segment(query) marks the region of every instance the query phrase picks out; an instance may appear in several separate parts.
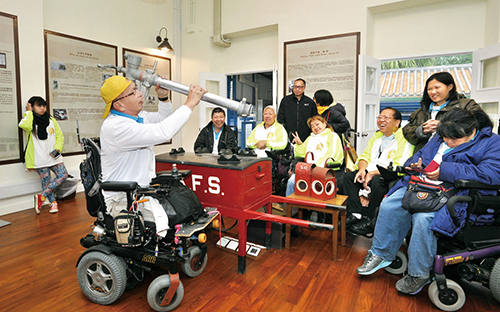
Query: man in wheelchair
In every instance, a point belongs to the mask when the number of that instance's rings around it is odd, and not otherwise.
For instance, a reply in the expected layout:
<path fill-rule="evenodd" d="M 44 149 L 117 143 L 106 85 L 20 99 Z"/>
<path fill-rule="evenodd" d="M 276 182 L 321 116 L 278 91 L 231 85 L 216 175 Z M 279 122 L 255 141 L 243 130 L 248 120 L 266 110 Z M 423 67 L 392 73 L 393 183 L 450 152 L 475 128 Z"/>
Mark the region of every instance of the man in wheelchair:
<path fill-rule="evenodd" d="M 442 119 L 437 129 L 437 134 L 429 143 L 406 162 L 405 167 L 410 168 L 423 167 L 416 170 L 410 170 L 412 174 L 399 181 L 389 192 L 387 196 L 382 202 L 375 228 L 372 246 L 362 265 L 355 270 L 361 275 L 370 275 L 382 268 L 389 266 L 394 259 L 406 235 L 412 229 L 408 252 L 409 257 L 408 274 L 396 283 L 396 289 L 400 292 L 412 295 L 417 294 L 430 280 L 430 275 L 437 249 L 437 239 L 434 232 L 450 237 L 456 234 L 464 225 L 467 212 L 467 203 L 459 202 L 455 205 L 456 217 L 455 223 L 446 207 L 446 199 L 438 204 L 429 206 L 427 210 L 416 211 L 416 201 L 411 201 L 411 190 L 416 186 L 415 181 L 422 181 L 435 188 L 441 188 L 441 193 L 446 188 L 453 189 L 453 183 L 460 179 L 469 180 L 489 184 L 500 185 L 500 136 L 492 133 L 492 123 L 487 114 L 480 110 L 470 112 L 459 108 L 454 108 Z M 496 195 L 496 190 L 479 190 L 483 195 Z M 455 195 L 466 195 L 470 190 L 459 190 Z M 425 200 L 422 192 L 416 192 L 420 197 L 414 197 L 418 200 Z"/>
<path fill-rule="evenodd" d="M 101 95 L 106 103 L 100 135 L 102 176 L 103 182 L 110 181 L 135 181 L 142 187 L 146 187 L 156 175 L 154 145 L 168 141 L 184 126 L 195 107 L 207 91 L 198 86 L 190 86 L 188 97 L 184 104 L 172 114 L 172 105 L 168 98 L 169 90 L 155 86 L 159 97 L 158 112 L 147 112 L 142 110 L 144 101 L 143 94 L 137 88 L 134 82 L 122 76 L 112 76 L 104 81 L 100 89 Z M 157 231 L 160 236 L 168 229 L 168 217 L 156 200 L 150 200 L 145 203 L 142 212 L 145 220 L 156 220 Z M 121 192 L 103 191 L 108 214 L 115 218 L 123 209 L 127 209 L 127 201 L 125 193 Z"/>

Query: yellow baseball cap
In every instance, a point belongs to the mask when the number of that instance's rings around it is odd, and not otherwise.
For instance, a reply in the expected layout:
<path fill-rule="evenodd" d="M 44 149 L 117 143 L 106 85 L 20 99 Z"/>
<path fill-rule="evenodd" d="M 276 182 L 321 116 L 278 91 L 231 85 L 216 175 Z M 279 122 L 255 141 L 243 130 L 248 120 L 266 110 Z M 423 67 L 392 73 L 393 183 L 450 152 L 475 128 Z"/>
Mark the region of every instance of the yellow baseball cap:
<path fill-rule="evenodd" d="M 133 82 L 122 76 L 112 76 L 104 81 L 100 89 L 100 93 L 106 104 L 104 112 L 103 119 L 107 117 L 110 111 L 112 102 Z"/>

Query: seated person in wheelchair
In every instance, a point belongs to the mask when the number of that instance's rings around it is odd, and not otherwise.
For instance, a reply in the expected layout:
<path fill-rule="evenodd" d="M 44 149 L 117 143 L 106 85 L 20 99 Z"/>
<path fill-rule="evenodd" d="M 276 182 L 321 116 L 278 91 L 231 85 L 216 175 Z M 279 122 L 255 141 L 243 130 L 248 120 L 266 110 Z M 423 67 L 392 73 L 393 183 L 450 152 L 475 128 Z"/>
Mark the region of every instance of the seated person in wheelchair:
<path fill-rule="evenodd" d="M 433 232 L 452 237 L 459 229 L 450 216 L 445 203 L 436 206 L 429 212 L 415 212 L 411 213 L 403 208 L 402 201 L 409 184 L 417 176 L 409 175 L 399 181 L 389 192 L 386 198 L 382 201 L 375 228 L 372 246 L 362 265 L 355 270 L 361 275 L 370 275 L 382 268 L 389 267 L 411 227 L 412 231 L 408 251 L 409 260 L 408 267 L 408 274 L 396 283 L 396 289 L 402 293 L 414 295 L 430 282 L 430 274 L 437 249 L 437 238 Z M 407 168 L 422 167 L 419 179 L 451 188 L 456 180 L 463 179 L 496 185 L 500 184 L 500 136 L 492 132 L 492 123 L 487 114 L 481 110 L 468 111 L 461 108 L 454 108 L 444 115 L 437 129 L 437 135 L 404 164 Z M 460 227 L 464 227 L 467 207 L 466 202 L 459 202 L 454 206 Z M 461 190 L 455 195 L 466 195 L 470 190 Z M 411 204 L 407 209 L 414 210 Z"/>
<path fill-rule="evenodd" d="M 105 118 L 100 131 L 102 176 L 102 181 L 135 181 L 142 187 L 147 187 L 156 175 L 154 145 L 170 140 L 185 124 L 196 106 L 207 91 L 200 87 L 191 85 L 186 102 L 172 114 L 172 105 L 168 99 L 168 90 L 155 86 L 159 97 L 158 112 L 147 112 L 142 110 L 144 101 L 143 94 L 136 87 L 135 83 L 122 76 L 112 76 L 104 81 L 100 89 L 101 95 L 106 104 L 103 118 Z M 157 200 L 150 200 L 142 212 L 145 220 L 150 221 L 155 221 L 158 233 L 168 230 L 168 217 Z M 115 218 L 127 205 L 126 193 L 103 191 L 108 214 Z"/>
<path fill-rule="evenodd" d="M 308 119 L 307 124 L 312 130 L 312 132 L 303 143 L 297 133 L 292 133 L 296 159 L 297 158 L 304 158 L 304 161 L 308 163 L 313 163 L 319 167 L 324 167 L 330 163 L 337 163 L 342 164 L 344 160 L 344 154 L 341 140 L 337 133 L 334 132 L 330 125 L 320 116 L 316 115 Z M 292 174 L 288 181 L 287 185 L 286 196 L 288 196 L 294 192 L 295 188 L 295 174 Z M 337 186 L 340 182 L 341 177 L 337 175 Z M 336 174 L 340 172 L 339 169 Z M 310 153 L 311 157 L 308 157 Z"/>
<path fill-rule="evenodd" d="M 258 157 L 268 157 L 265 151 L 276 150 L 282 150 L 286 148 L 288 143 L 287 137 L 287 133 L 284 127 L 276 121 L 276 112 L 273 106 L 269 105 L 264 108 L 263 117 L 264 121 L 253 129 L 246 141 L 247 147 L 253 149 Z"/>
<path fill-rule="evenodd" d="M 358 158 L 357 165 L 358 170 L 344 174 L 342 188 L 344 195 L 348 196 L 346 203 L 347 216 L 346 223 L 348 231 L 354 234 L 368 236 L 373 235 L 375 223 L 376 211 L 385 195 L 389 190 L 389 181 L 383 180 L 376 165 L 386 168 L 392 163 L 394 167 L 402 165 L 413 153 L 413 146 L 407 142 L 402 133 L 401 124 L 402 117 L 400 112 L 396 109 L 392 108 L 385 108 L 377 118 L 377 124 L 379 131 L 375 133 L 369 141 L 367 147 Z"/>

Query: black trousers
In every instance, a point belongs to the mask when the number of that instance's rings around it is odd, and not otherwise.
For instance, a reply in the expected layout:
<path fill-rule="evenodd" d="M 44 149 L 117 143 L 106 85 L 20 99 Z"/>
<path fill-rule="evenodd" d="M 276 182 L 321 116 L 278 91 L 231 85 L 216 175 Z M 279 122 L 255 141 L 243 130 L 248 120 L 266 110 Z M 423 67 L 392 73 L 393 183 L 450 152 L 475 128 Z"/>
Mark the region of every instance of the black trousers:
<path fill-rule="evenodd" d="M 389 190 L 389 184 L 379 175 L 375 175 L 368 185 L 371 189 L 370 200 L 368 207 L 363 207 L 359 198 L 359 192 L 363 187 L 362 183 L 354 183 L 354 178 L 358 171 L 353 171 L 355 172 L 346 173 L 343 178 L 342 185 L 343 194 L 348 196 L 346 203 L 347 214 L 358 213 L 369 218 L 373 219 L 377 210 L 382 200 Z"/>

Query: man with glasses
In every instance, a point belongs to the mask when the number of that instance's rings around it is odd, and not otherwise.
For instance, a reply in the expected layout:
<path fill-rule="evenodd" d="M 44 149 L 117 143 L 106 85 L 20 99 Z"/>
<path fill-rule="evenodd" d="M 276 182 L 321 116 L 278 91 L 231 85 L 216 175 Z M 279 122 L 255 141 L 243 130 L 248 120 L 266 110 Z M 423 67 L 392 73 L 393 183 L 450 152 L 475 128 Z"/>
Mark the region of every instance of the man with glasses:
<path fill-rule="evenodd" d="M 395 167 L 401 165 L 413 154 L 413 145 L 409 144 L 404 137 L 400 126 L 402 117 L 400 112 L 393 108 L 385 108 L 377 118 L 377 125 L 379 129 L 369 141 L 368 146 L 358 158 L 357 163 L 358 170 L 344 175 L 342 188 L 344 195 L 348 195 L 346 202 L 347 217 L 346 221 L 347 231 L 353 234 L 371 237 L 373 234 L 375 222 L 376 212 L 382 200 L 389 189 L 389 181 L 382 180 L 377 165 L 386 168 L 391 164 Z"/>
<path fill-rule="evenodd" d="M 154 145 L 168 141 L 182 128 L 189 118 L 193 110 L 207 91 L 200 87 L 191 85 L 186 102 L 174 112 L 168 97 L 169 90 L 156 86 L 156 91 L 159 97 L 158 112 L 146 112 L 142 110 L 144 102 L 143 94 L 136 87 L 135 83 L 122 76 L 112 76 L 104 81 L 100 89 L 101 95 L 106 104 L 103 117 L 105 119 L 101 127 L 100 137 L 102 177 L 102 181 L 136 181 L 141 186 L 148 186 L 152 178 L 156 177 Z M 123 209 L 126 204 L 125 194 L 121 192 L 103 192 L 106 203 L 108 213 L 114 217 Z M 143 218 L 147 219 L 146 211 Z"/>
<path fill-rule="evenodd" d="M 304 94 L 306 86 L 305 79 L 299 78 L 294 81 L 293 89 L 293 93 L 284 97 L 280 104 L 277 117 L 278 123 L 282 124 L 287 131 L 290 142 L 294 139 L 292 132 L 300 137 L 301 141 L 305 141 L 312 131 L 307 125 L 307 121 L 309 118 L 318 114 L 317 108 L 315 102 L 309 97 Z"/>

